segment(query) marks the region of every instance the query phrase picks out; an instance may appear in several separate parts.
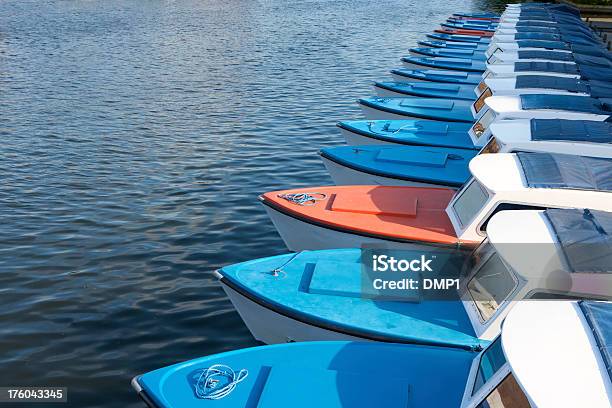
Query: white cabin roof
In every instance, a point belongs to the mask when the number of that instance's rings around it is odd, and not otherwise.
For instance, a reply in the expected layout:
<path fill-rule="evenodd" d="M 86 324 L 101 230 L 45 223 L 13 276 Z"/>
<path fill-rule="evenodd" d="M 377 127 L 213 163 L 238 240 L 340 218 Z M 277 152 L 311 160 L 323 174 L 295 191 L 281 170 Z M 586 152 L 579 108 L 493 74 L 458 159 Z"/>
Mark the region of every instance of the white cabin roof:
<path fill-rule="evenodd" d="M 528 98 L 533 98 L 541 95 L 520 95 L 498 96 L 492 96 L 485 99 L 485 103 L 496 115 L 497 119 L 516 119 L 531 118 L 554 119 L 587 120 L 593 120 L 604 121 L 610 117 L 610 113 L 597 111 L 590 112 L 584 111 L 576 111 L 567 109 L 559 110 L 555 108 L 541 108 L 524 110 L 521 97 Z M 599 103 L 596 99 L 592 98 L 577 96 L 556 96 L 556 98 L 566 98 L 567 104 L 571 101 L 579 102 L 581 98 L 585 102 L 593 101 L 593 103 Z M 481 115 L 487 112 L 483 109 Z M 545 95 L 540 96 L 545 98 Z"/>
<path fill-rule="evenodd" d="M 500 146 L 500 152 L 528 151 L 533 152 L 540 152 L 559 153 L 598 157 L 612 158 L 612 143 L 593 142 L 586 140 L 570 140 L 568 135 L 560 135 L 559 138 L 564 140 L 532 140 L 532 119 L 517 119 L 515 120 L 500 120 L 493 122 L 490 126 L 491 132 Z M 584 122 L 599 125 L 604 123 L 600 122 Z M 579 137 L 583 135 L 576 135 Z"/>
<path fill-rule="evenodd" d="M 612 405 L 612 387 L 602 359 L 590 330 L 577 303 L 565 301 L 523 301 L 516 305 L 508 315 L 504 323 L 502 333 L 502 345 L 505 356 L 518 383 L 535 407 L 571 407 L 608 408 Z"/>

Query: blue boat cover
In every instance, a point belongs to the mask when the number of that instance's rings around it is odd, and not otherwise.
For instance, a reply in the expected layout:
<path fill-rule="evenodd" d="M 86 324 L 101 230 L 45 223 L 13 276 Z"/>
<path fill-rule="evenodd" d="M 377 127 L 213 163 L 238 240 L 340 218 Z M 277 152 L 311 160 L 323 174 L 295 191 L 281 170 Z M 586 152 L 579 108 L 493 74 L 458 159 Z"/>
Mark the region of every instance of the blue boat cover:
<path fill-rule="evenodd" d="M 539 59 L 555 61 L 574 61 L 574 56 L 572 53 L 564 52 L 559 52 L 544 50 L 530 50 L 526 51 L 518 51 L 518 59 Z"/>
<path fill-rule="evenodd" d="M 600 143 L 612 143 L 612 123 L 606 122 L 574 120 L 548 119 L 532 119 L 530 123 L 531 127 L 531 139 L 535 141 L 570 141 Z"/>
<path fill-rule="evenodd" d="M 483 72 L 487 69 L 484 61 L 479 61 L 466 58 L 456 58 L 434 57 L 422 57 L 409 56 L 401 58 L 402 61 L 411 64 L 415 64 L 423 67 L 424 68 L 436 68 L 446 70 L 453 70 L 469 72 Z"/>
<path fill-rule="evenodd" d="M 608 376 L 612 381 L 612 303 L 592 301 L 583 301 L 578 302 L 580 307 L 592 332 L 607 370 Z"/>
<path fill-rule="evenodd" d="M 515 86 L 516 89 L 526 89 L 530 88 L 541 89 L 547 89 L 564 90 L 577 93 L 584 93 L 595 98 L 606 98 L 612 96 L 612 82 L 579 80 L 574 78 L 558 77 L 542 75 L 522 75 L 516 77 Z"/>
<path fill-rule="evenodd" d="M 474 85 L 466 85 L 447 83 L 441 83 L 418 81 L 416 82 L 376 82 L 375 86 L 382 89 L 411 96 L 419 96 L 427 98 L 445 98 L 467 100 L 475 100 Z"/>
<path fill-rule="evenodd" d="M 552 28 L 556 27 L 558 23 L 554 21 L 550 21 L 528 20 L 521 20 L 516 23 L 517 28 L 518 27 L 552 27 Z"/>
<path fill-rule="evenodd" d="M 579 65 L 578 68 L 579 68 L 581 77 L 585 79 L 590 79 L 604 81 L 612 81 L 612 69 L 607 67 L 597 67 L 585 65 Z"/>
<path fill-rule="evenodd" d="M 429 38 L 446 41 L 468 42 L 472 43 L 485 44 L 489 44 L 491 40 L 487 37 L 482 37 L 467 35 L 463 35 L 440 33 L 434 33 L 436 32 L 425 35 Z"/>
<path fill-rule="evenodd" d="M 548 41 L 526 40 L 521 40 L 516 42 L 519 48 L 540 48 L 552 50 L 570 50 L 570 45 L 562 41 Z"/>
<path fill-rule="evenodd" d="M 456 187 L 462 186 L 471 176 L 468 166 L 470 160 L 478 154 L 477 150 L 456 149 L 439 147 L 419 146 L 367 146 L 340 146 L 322 149 L 320 153 L 322 157 L 347 167 L 361 172 L 394 179 Z"/>
<path fill-rule="evenodd" d="M 473 122 L 473 118 L 470 108 L 473 101 L 461 100 L 447 100 L 440 98 L 427 98 L 417 97 L 395 98 L 377 98 L 364 98 L 359 100 L 360 104 L 380 111 L 387 112 L 398 115 L 404 115 L 409 117 L 456 122 L 465 122 L 469 123 Z"/>
<path fill-rule="evenodd" d="M 600 115 L 610 115 L 610 106 L 595 98 L 584 96 L 562 95 L 529 94 L 527 95 L 518 95 L 521 101 L 521 105 L 524 110 L 544 109 L 553 110 L 570 111 L 595 114 Z"/>
<path fill-rule="evenodd" d="M 482 61 L 486 60 L 486 56 L 484 51 L 479 51 L 472 49 L 448 48 L 415 47 L 410 49 L 410 52 L 413 53 L 433 57 L 456 58 L 467 58 Z"/>
<path fill-rule="evenodd" d="M 393 69 L 390 73 L 403 77 L 414 79 L 437 82 L 460 84 L 468 84 L 477 85 L 482 79 L 482 75 L 478 73 L 471 73 L 463 71 L 437 70 L 438 69 L 420 70 L 413 70 L 405 68 L 401 68 L 399 69 Z"/>
<path fill-rule="evenodd" d="M 521 75 L 516 77 L 515 86 L 516 89 L 527 89 L 531 88 L 542 89 L 566 90 L 570 92 L 583 93 L 589 94 L 590 92 L 588 81 L 584 81 L 573 78 L 542 75 Z"/>
<path fill-rule="evenodd" d="M 612 159 L 577 156 L 566 154 L 534 153 L 519 152 L 517 155 L 521 164 L 528 187 L 536 188 L 572 189 L 611 192 L 612 188 Z"/>
<path fill-rule="evenodd" d="M 367 137 L 383 141 L 401 145 L 418 145 L 448 147 L 473 150 L 478 148 L 473 143 L 468 133 L 471 126 L 469 123 L 451 122 L 442 122 L 426 120 L 359 120 L 357 121 L 346 121 L 338 123 L 339 127 L 348 131 Z"/>
<path fill-rule="evenodd" d="M 612 273 L 612 213 L 585 209 L 546 209 L 545 213 L 554 231 L 563 254 L 569 267 L 569 271 L 575 273 L 590 273 L 607 274 Z"/>
<path fill-rule="evenodd" d="M 537 33 L 523 33 L 519 32 L 514 35 L 514 40 L 533 40 L 556 41 L 561 41 L 562 39 L 559 34 Z"/>
<path fill-rule="evenodd" d="M 514 67 L 515 72 L 526 72 L 530 71 L 539 72 L 544 72 L 564 74 L 570 74 L 579 75 L 578 67 L 574 64 L 560 63 L 555 62 L 539 61 L 518 61 L 520 62 L 515 62 Z"/>
<path fill-rule="evenodd" d="M 447 49 L 463 49 L 476 50 L 484 52 L 488 49 L 488 44 L 482 44 L 470 42 L 443 41 L 429 40 L 421 40 L 423 41 L 418 41 L 418 45 L 426 47 L 438 48 Z"/>

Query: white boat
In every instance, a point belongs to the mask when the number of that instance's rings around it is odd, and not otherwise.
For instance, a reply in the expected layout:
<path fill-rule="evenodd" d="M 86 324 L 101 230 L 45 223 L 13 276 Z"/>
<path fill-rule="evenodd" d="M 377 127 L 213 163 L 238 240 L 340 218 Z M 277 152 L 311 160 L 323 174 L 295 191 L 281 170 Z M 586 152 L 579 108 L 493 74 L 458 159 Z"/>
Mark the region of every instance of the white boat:
<path fill-rule="evenodd" d="M 475 123 L 469 131 L 472 140 L 479 139 L 488 140 L 490 135 L 489 125 L 496 120 L 509 119 L 556 119 L 602 121 L 608 120 L 612 113 L 609 105 L 598 99 L 584 96 L 562 95 L 534 94 L 503 96 L 487 96 L 483 93 L 477 102 L 481 100 L 480 105 L 475 102 L 472 109 L 476 112 Z"/>
<path fill-rule="evenodd" d="M 473 177 L 459 190 L 407 187 L 369 186 L 337 186 L 315 187 L 271 192 L 261 195 L 260 199 L 280 235 L 289 249 L 295 251 L 311 249 L 357 248 L 370 243 L 396 245 L 401 248 L 421 249 L 433 246 L 451 247 L 476 245 L 485 238 L 487 222 L 496 211 L 511 209 L 581 207 L 612 212 L 611 187 L 605 180 L 612 177 L 612 160 L 577 156 L 540 153 L 517 153 L 511 154 L 480 155 L 471 160 L 469 168 Z M 568 176 L 566 168 L 583 175 L 585 182 L 580 183 Z M 599 170 L 591 174 L 589 169 L 595 167 Z"/>
<path fill-rule="evenodd" d="M 317 251 L 259 259 L 225 267 L 215 274 L 254 337 L 267 344 L 291 341 L 354 340 L 430 344 L 472 349 L 487 340 L 492 340 L 499 334 L 502 321 L 515 305 L 529 299 L 565 299 L 580 298 L 609 300 L 612 295 L 608 289 L 612 283 L 612 273 L 590 273 L 593 268 L 610 268 L 606 261 L 612 257 L 612 248 L 606 245 L 606 234 L 598 229 L 599 223 L 612 223 L 612 214 L 579 209 L 557 209 L 542 211 L 503 211 L 493 216 L 489 223 L 487 240 L 465 258 L 466 268 L 457 288 L 447 289 L 455 292 L 444 299 L 428 298 L 408 302 L 399 295 L 395 298 L 371 295 L 362 275 L 362 253 L 357 249 Z M 587 249 L 592 253 L 590 257 L 576 257 L 574 235 L 587 235 L 592 239 Z M 441 252 L 424 253 L 426 258 L 441 256 Z M 447 324 L 436 323 L 444 318 Z M 265 271 L 276 270 L 276 275 Z"/>
<path fill-rule="evenodd" d="M 479 96 L 488 91 L 488 96 L 497 95 L 544 94 L 584 96 L 589 96 L 599 98 L 605 98 L 612 94 L 612 84 L 607 82 L 595 81 L 587 81 L 571 78 L 566 78 L 549 76 L 531 75 L 521 75 L 517 76 L 504 78 L 495 78 L 489 77 L 483 80 L 475 89 L 475 93 Z M 471 113 L 475 113 L 474 108 Z"/>
<path fill-rule="evenodd" d="M 501 120 L 493 122 L 490 126 L 492 137 L 487 141 L 480 138 L 472 140 L 477 144 L 484 147 L 479 154 L 490 153 L 543 152 L 605 158 L 612 158 L 612 123 L 595 121 L 577 121 L 558 119 L 517 119 L 515 120 Z"/>

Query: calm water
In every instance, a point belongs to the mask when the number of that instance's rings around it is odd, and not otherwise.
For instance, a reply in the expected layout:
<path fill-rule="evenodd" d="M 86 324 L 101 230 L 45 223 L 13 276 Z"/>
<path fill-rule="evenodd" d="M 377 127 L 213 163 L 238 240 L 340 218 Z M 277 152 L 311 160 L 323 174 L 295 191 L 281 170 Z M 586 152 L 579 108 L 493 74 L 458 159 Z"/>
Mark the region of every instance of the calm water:
<path fill-rule="evenodd" d="M 467 0 L 305 1 L 178 1 L 105 0 L 43 1 L 5 0 L 0 3 L 0 349 L 1 386 L 18 385 L 69 386 L 69 407 L 141 407 L 128 382 L 134 375 L 182 360 L 256 344 L 210 272 L 226 264 L 284 252 L 283 244 L 256 199 L 259 193 L 274 189 L 331 183 L 316 153 L 320 147 L 343 143 L 334 125 L 337 120 L 361 117 L 354 99 L 371 94 L 371 83 L 399 64 L 398 58 L 451 12 L 484 6 Z"/>

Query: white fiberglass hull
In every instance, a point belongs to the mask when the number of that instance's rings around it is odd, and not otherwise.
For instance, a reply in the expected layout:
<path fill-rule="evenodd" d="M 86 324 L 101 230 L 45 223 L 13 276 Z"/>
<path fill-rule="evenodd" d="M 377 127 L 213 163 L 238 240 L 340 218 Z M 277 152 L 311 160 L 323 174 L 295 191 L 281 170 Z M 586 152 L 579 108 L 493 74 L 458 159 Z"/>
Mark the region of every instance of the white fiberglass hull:
<path fill-rule="evenodd" d="M 267 344 L 275 344 L 291 342 L 314 341 L 330 341 L 337 340 L 360 341 L 368 341 L 366 338 L 355 337 L 339 332 L 329 330 L 300 321 L 276 312 L 244 296 L 221 281 L 221 285 L 224 290 L 242 319 L 255 339 Z"/>
<path fill-rule="evenodd" d="M 407 97 L 411 96 L 403 93 L 402 93 L 379 87 L 375 85 L 374 87 L 375 93 L 376 91 L 377 96 L 386 98 L 391 97 Z"/>
<path fill-rule="evenodd" d="M 419 243 L 399 242 L 354 234 L 350 232 L 344 232 L 313 224 L 282 213 L 273 208 L 268 205 L 264 204 L 265 209 L 288 249 L 296 252 L 306 250 L 311 250 L 345 248 L 359 248 L 366 244 L 382 245 L 403 250 L 426 250 L 432 247 L 425 243 Z"/>
<path fill-rule="evenodd" d="M 347 167 L 332 160 L 330 160 L 322 156 L 321 158 L 332 179 L 336 185 L 372 185 L 395 186 L 429 187 L 448 187 L 435 184 L 399 179 L 372 174 Z"/>
<path fill-rule="evenodd" d="M 411 120 L 409 119 L 418 120 L 427 120 L 429 119 L 413 116 L 397 114 L 373 108 L 360 103 L 359 104 L 365 118 L 369 120 Z"/>
<path fill-rule="evenodd" d="M 340 131 L 345 140 L 348 145 L 404 145 L 402 144 L 389 142 L 374 138 L 368 137 L 358 133 L 353 132 L 344 128 L 340 128 Z"/>
<path fill-rule="evenodd" d="M 393 81 L 400 82 L 431 82 L 429 81 L 425 81 L 421 79 L 417 78 L 411 78 L 404 76 L 391 73 L 391 78 L 392 76 Z"/>

